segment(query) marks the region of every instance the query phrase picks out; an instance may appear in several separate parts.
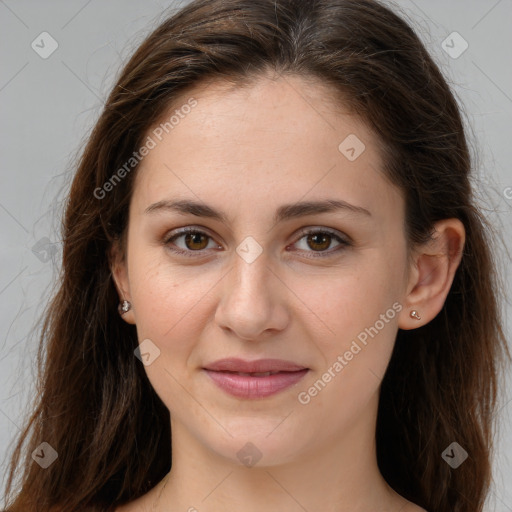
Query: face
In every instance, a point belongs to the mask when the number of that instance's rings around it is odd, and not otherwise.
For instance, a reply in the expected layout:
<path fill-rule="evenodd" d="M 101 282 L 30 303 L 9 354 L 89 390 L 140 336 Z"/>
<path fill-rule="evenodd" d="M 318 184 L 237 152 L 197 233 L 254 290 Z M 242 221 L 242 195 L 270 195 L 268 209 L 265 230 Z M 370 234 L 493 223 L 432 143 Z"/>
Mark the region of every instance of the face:
<path fill-rule="evenodd" d="M 239 450 L 250 441 L 262 455 L 261 464 L 273 465 L 299 457 L 345 438 L 358 429 L 372 429 L 379 388 L 394 346 L 406 283 L 407 257 L 404 229 L 404 202 L 401 193 L 384 178 L 376 136 L 356 117 L 335 107 L 323 86 L 295 77 L 274 79 L 262 78 L 246 88 L 230 88 L 220 83 L 196 88 L 176 106 L 179 111 L 172 128 L 148 131 L 155 143 L 138 168 L 129 213 L 126 258 L 116 272 L 116 282 L 133 309 L 122 318 L 136 325 L 139 341 L 150 355 L 145 369 L 153 387 L 170 411 L 173 428 L 180 429 L 212 451 L 240 464 Z M 224 358 L 285 360 L 306 370 L 259 377 L 204 370 Z M 193 96 L 193 108 L 180 108 Z M 171 205 L 181 200 L 180 208 Z"/>

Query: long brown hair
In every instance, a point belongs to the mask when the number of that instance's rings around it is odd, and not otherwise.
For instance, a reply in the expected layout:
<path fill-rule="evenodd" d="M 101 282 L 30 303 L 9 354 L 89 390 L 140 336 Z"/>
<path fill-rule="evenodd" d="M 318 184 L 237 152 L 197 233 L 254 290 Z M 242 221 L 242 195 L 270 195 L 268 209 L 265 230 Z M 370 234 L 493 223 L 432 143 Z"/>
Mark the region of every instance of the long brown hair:
<path fill-rule="evenodd" d="M 144 494 L 171 469 L 171 436 L 169 412 L 155 393 L 134 350 L 138 344 L 135 327 L 124 322 L 117 313 L 118 298 L 109 263 L 109 248 L 125 233 L 136 165 L 103 194 L 98 192 L 143 144 L 149 129 L 194 86 L 205 80 L 224 79 L 240 86 L 269 71 L 319 79 L 343 105 L 359 115 L 380 136 L 386 174 L 405 194 L 407 239 L 410 246 L 428 240 L 435 221 L 454 217 L 462 220 L 467 234 L 463 257 L 442 311 L 428 324 L 413 330 L 399 330 L 393 355 L 381 387 L 376 436 L 378 463 L 385 480 L 401 495 L 432 512 L 481 512 L 490 484 L 493 431 L 500 363 L 509 355 L 500 320 L 498 279 L 488 226 L 475 203 L 470 182 L 471 160 L 460 111 L 447 83 L 413 30 L 403 19 L 375 0 L 195 0 L 167 19 L 148 36 L 124 67 L 85 146 L 70 190 L 62 228 L 63 255 L 60 285 L 46 312 L 39 348 L 39 390 L 34 409 L 12 455 L 6 495 L 12 498 L 13 481 L 18 468 L 23 470 L 17 496 L 7 502 L 9 512 L 48 511 L 58 505 L 62 511 L 106 511 Z M 58 453 L 58 460 L 45 470 L 33 462 L 30 454 L 42 442 L 48 442 Z M 468 459 L 455 471 L 440 456 L 455 441 L 469 453 Z"/>

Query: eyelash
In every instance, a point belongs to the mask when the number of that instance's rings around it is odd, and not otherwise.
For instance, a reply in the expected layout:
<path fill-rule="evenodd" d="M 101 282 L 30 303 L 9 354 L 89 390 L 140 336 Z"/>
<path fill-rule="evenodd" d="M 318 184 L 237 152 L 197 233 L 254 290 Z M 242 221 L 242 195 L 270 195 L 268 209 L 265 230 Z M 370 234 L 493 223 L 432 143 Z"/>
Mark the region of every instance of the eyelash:
<path fill-rule="evenodd" d="M 350 241 L 340 236 L 334 231 L 327 228 L 317 229 L 308 229 L 301 232 L 299 237 L 295 243 L 299 242 L 301 240 L 306 236 L 314 234 L 325 234 L 329 235 L 339 242 L 340 246 L 334 250 L 324 251 L 305 251 L 313 253 L 307 258 L 328 257 L 352 245 Z M 201 234 L 212 240 L 213 238 L 205 232 L 197 228 L 191 227 L 181 228 L 178 232 L 173 233 L 172 236 L 165 237 L 164 244 L 168 249 L 174 253 L 188 257 L 197 257 L 190 253 L 199 253 L 204 252 L 205 249 L 195 251 L 172 248 L 169 244 L 180 237 L 187 234 Z"/>

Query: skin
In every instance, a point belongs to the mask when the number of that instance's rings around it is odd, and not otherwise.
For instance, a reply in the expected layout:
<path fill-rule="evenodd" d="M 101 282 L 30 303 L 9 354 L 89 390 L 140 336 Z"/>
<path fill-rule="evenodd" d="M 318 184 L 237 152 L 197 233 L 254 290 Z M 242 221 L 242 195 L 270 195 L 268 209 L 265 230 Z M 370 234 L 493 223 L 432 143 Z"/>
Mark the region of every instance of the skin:
<path fill-rule="evenodd" d="M 262 511 L 422 511 L 389 488 L 376 465 L 375 429 L 380 383 L 388 365 L 398 329 L 414 329 L 429 322 L 442 308 L 461 257 L 465 229 L 456 218 L 438 222 L 434 240 L 411 253 L 409 261 L 404 230 L 404 202 L 402 193 L 383 176 L 378 138 L 356 117 L 335 107 L 323 85 L 295 76 L 263 77 L 241 89 L 217 81 L 194 88 L 178 106 L 193 96 L 199 104 L 145 156 L 138 170 L 130 207 L 126 255 L 119 246 L 112 247 L 112 270 L 120 298 L 129 300 L 133 308 L 122 317 L 136 327 L 140 343 L 149 337 L 161 353 L 145 370 L 154 388 L 171 413 L 173 467 L 163 493 L 163 480 L 147 494 L 116 511 Z M 287 359 L 311 369 L 298 385 L 270 397 L 253 401 L 234 398 L 217 387 L 200 368 L 222 357 Z M 298 394 L 309 389 L 348 349 L 359 334 L 378 320 L 397 302 L 402 308 L 307 405 L 299 402 Z M 327 198 L 340 199 L 368 210 L 371 215 L 344 210 L 273 222 L 273 214 L 280 205 Z M 145 213 L 147 206 L 168 199 L 191 199 L 225 212 L 227 222 L 165 210 Z M 337 148 L 350 133 L 365 143 L 365 150 L 351 162 Z M 247 236 L 252 236 L 264 251 L 249 265 L 235 250 Z M 261 459 L 252 467 L 245 467 L 236 453 L 250 441 L 261 452 Z M 195 226 L 208 236 L 187 242 L 184 235 L 165 245 L 177 228 Z M 352 243 L 347 247 L 331 236 L 323 246 L 322 229 L 328 228 Z M 306 227 L 317 228 L 321 239 L 311 240 L 300 231 Z M 189 257 L 172 253 L 169 246 L 194 253 Z M 409 316 L 412 309 L 419 311 L 421 321 Z"/>

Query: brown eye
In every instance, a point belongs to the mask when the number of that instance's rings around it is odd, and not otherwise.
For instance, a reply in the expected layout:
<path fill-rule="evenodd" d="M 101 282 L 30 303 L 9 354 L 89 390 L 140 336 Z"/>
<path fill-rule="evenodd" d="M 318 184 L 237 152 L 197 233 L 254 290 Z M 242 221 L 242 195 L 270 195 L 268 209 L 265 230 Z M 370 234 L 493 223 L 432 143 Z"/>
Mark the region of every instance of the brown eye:
<path fill-rule="evenodd" d="M 294 245 L 299 246 L 298 249 L 302 252 L 306 253 L 307 257 L 327 257 L 337 254 L 344 249 L 352 245 L 351 241 L 343 237 L 336 233 L 324 228 L 325 229 L 316 229 L 303 232 L 301 237 Z M 331 250 L 328 250 L 334 241 L 338 246 Z M 302 241 L 302 248 L 300 246 Z"/>
<path fill-rule="evenodd" d="M 193 233 L 186 233 L 184 240 L 186 247 L 192 250 L 199 250 L 204 249 L 208 245 L 207 236 L 200 232 Z"/>
<path fill-rule="evenodd" d="M 195 228 L 185 228 L 164 239 L 164 244 L 168 249 L 175 253 L 181 254 L 186 256 L 190 256 L 194 253 L 200 253 L 207 249 L 209 242 L 213 242 L 213 239 L 207 234 Z M 212 244 L 217 248 L 216 244 Z"/>
<path fill-rule="evenodd" d="M 344 238 L 336 233 L 326 229 L 317 229 L 304 232 L 299 240 L 294 245 L 296 245 L 305 240 L 304 247 L 299 247 L 299 252 L 309 253 L 309 257 L 326 257 L 331 256 L 352 245 L 351 241 Z M 195 228 L 184 228 L 168 237 L 163 244 L 171 251 L 175 253 L 187 256 L 200 256 L 208 247 L 210 241 L 214 244 L 210 248 L 220 248 L 207 233 Z M 332 250 L 328 250 L 334 241 L 339 245 Z"/>
<path fill-rule="evenodd" d="M 330 234 L 324 233 L 315 233 L 307 236 L 307 242 L 312 249 L 317 250 L 325 250 L 330 246 L 332 237 Z"/>

